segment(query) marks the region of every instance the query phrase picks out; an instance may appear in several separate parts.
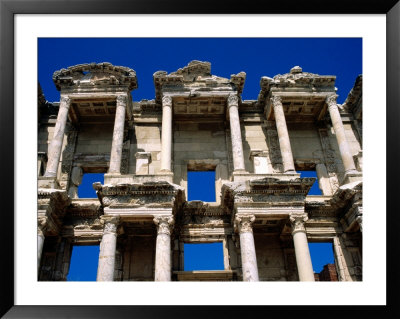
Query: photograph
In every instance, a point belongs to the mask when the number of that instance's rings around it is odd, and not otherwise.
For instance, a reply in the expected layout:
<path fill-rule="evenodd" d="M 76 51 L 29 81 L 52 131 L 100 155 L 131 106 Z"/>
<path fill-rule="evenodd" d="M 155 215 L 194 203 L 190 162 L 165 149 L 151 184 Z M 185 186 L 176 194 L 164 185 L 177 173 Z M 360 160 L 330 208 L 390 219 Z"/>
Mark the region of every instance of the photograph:
<path fill-rule="evenodd" d="M 387 114 L 398 94 L 392 89 L 399 77 L 389 69 L 399 63 L 392 46 L 393 29 L 385 15 L 353 16 L 247 16 L 248 25 L 246 32 L 216 31 L 216 24 L 240 20 L 231 16 L 148 16 L 138 14 L 133 20 L 127 15 L 110 17 L 75 15 L 15 15 L 15 22 L 15 36 L 14 50 L 3 48 L 2 105 L 13 103 L 9 88 L 15 92 L 15 114 L 2 113 L 2 132 L 15 129 L 14 154 L 9 160 L 15 161 L 15 200 L 8 210 L 15 211 L 13 226 L 5 234 L 12 244 L 6 251 L 7 257 L 14 249 L 12 261 L 3 265 L 10 275 L 5 281 L 7 287 L 14 282 L 2 305 L 2 313 L 11 306 L 9 317 L 84 318 L 104 310 L 100 317 L 130 317 L 129 308 L 136 316 L 157 317 L 161 311 L 187 313 L 196 309 L 198 318 L 206 315 L 216 305 L 232 305 L 242 315 L 250 305 L 277 305 L 275 314 L 285 305 L 316 307 L 290 307 L 288 313 L 323 310 L 317 305 L 327 305 L 337 315 L 344 305 L 383 305 L 390 300 L 392 283 L 386 282 L 386 263 L 391 264 L 389 232 L 385 225 L 391 218 L 386 212 L 394 207 L 384 199 L 394 192 L 386 188 L 386 175 L 376 169 L 376 162 L 391 154 L 388 167 L 399 154 L 386 153 L 384 137 L 393 142 L 395 113 Z M 5 64 L 11 51 L 15 54 L 14 83 L 4 81 L 11 69 Z M 307 32 L 311 25 L 320 25 L 325 18 L 328 28 Z M 192 26 L 186 30 L 170 31 L 191 21 Z M 345 31 L 352 18 L 359 27 Z M 154 21 L 166 29 L 148 28 Z M 374 314 L 394 308 L 374 308 Z M 284 29 L 267 29 L 278 22 Z M 109 32 L 101 21 L 111 23 Z M 209 25 L 201 32 L 200 22 Z M 351 307 L 348 314 L 355 314 L 356 307 Z M 263 22 L 268 31 L 259 31 Z M 48 27 L 57 23 L 61 29 Z"/>
<path fill-rule="evenodd" d="M 362 281 L 362 38 L 38 38 L 38 281 Z"/>

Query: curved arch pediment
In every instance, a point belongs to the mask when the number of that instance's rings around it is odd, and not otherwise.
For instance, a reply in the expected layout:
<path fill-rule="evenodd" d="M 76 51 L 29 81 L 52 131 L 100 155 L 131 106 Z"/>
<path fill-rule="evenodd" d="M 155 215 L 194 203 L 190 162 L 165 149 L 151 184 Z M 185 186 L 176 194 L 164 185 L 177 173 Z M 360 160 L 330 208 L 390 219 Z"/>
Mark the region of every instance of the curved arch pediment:
<path fill-rule="evenodd" d="M 137 88 L 137 81 L 136 72 L 131 68 L 120 66 L 115 66 L 107 62 L 101 63 L 92 63 L 80 64 L 56 71 L 53 74 L 53 81 L 55 84 L 57 89 L 60 90 L 64 87 L 69 87 L 74 86 L 78 87 L 85 86 L 94 86 L 98 85 L 109 86 L 126 86 L 129 91 Z"/>

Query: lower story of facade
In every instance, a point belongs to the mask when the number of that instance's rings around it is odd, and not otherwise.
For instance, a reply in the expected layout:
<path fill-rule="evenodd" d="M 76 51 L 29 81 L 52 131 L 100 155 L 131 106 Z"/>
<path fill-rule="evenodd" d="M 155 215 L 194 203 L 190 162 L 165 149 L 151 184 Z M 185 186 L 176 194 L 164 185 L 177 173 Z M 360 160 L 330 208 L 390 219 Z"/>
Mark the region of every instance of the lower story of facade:
<path fill-rule="evenodd" d="M 306 178 L 298 178 L 285 181 L 269 178 L 244 183 L 233 182 L 223 185 L 220 203 L 208 203 L 200 201 L 186 201 L 182 187 L 166 182 L 159 182 L 140 184 L 96 185 L 98 199 L 71 199 L 64 190 L 39 189 L 38 238 L 38 280 L 43 281 L 65 281 L 69 272 L 73 247 L 85 245 L 99 245 L 97 281 L 322 281 L 327 280 L 350 281 L 362 281 L 362 181 L 344 185 L 332 196 L 306 196 L 313 182 Z M 223 270 L 185 271 L 185 245 L 196 243 L 218 243 L 222 246 Z M 331 243 L 335 262 L 318 275 L 314 273 L 308 243 Z"/>

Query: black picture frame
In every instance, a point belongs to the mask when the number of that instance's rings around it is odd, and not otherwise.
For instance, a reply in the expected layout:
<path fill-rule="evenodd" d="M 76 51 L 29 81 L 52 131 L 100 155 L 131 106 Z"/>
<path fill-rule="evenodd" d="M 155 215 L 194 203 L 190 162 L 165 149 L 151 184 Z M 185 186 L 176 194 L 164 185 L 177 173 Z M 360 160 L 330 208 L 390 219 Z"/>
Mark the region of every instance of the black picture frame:
<path fill-rule="evenodd" d="M 0 186 L 2 228 L 0 232 L 1 240 L 0 315 L 6 318 L 135 318 L 181 317 L 200 318 L 235 316 L 233 317 L 251 317 L 257 311 L 262 316 L 292 316 L 301 317 L 317 315 L 347 318 L 369 314 L 375 317 L 391 318 L 400 317 L 400 312 L 397 303 L 397 289 L 400 277 L 395 273 L 398 251 L 398 239 L 395 228 L 398 222 L 396 218 L 396 181 L 399 176 L 394 164 L 400 162 L 398 144 L 400 112 L 400 3 L 396 0 L 387 1 L 361 0 L 352 1 L 340 0 L 311 1 L 299 0 L 260 2 L 249 0 L 238 3 L 234 1 L 222 2 L 205 0 L 200 2 L 149 0 L 96 0 L 54 0 L 50 1 L 36 0 L 0 0 L 0 148 L 3 154 L 0 158 L 2 178 Z M 387 282 L 387 306 L 229 306 L 29 306 L 15 305 L 14 274 L 14 156 L 14 70 L 14 18 L 16 14 L 61 14 L 233 14 L 386 14 L 387 28 L 387 78 L 386 158 L 387 194 L 386 202 L 387 220 L 387 277 L 381 279 Z M 231 293 L 240 294 L 239 288 Z"/>

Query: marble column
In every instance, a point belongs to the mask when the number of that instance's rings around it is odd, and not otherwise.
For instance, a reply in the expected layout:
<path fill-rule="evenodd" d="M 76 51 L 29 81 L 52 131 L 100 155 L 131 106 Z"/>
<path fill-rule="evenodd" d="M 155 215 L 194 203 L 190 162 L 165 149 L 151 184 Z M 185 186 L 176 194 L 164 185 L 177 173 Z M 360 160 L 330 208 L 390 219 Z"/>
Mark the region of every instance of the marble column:
<path fill-rule="evenodd" d="M 230 128 L 231 135 L 232 149 L 233 161 L 234 171 L 244 171 L 245 169 L 243 149 L 242 141 L 240 124 L 238 108 L 238 97 L 234 94 L 230 94 L 227 100 L 227 104 L 229 112 Z"/>
<path fill-rule="evenodd" d="M 162 138 L 161 161 L 161 171 L 167 172 L 171 172 L 171 166 L 172 144 L 172 96 L 163 96 L 162 101 Z"/>
<path fill-rule="evenodd" d="M 100 246 L 99 260 L 98 264 L 97 277 L 97 281 L 113 281 L 114 279 L 115 258 L 117 241 L 117 230 L 120 219 L 119 216 L 104 216 L 100 218 L 104 223 L 104 227 L 103 234 Z"/>
<path fill-rule="evenodd" d="M 121 161 L 123 144 L 124 130 L 127 101 L 127 97 L 123 95 L 117 96 L 117 98 L 115 119 L 111 151 L 110 160 L 109 173 L 116 174 L 120 174 Z"/>
<path fill-rule="evenodd" d="M 38 225 L 37 229 L 38 233 L 37 240 L 37 266 L 38 274 L 37 274 L 39 277 L 39 272 L 41 261 L 41 259 L 43 248 L 45 238 L 44 234 L 45 228 L 45 222 L 42 220 L 38 220 Z"/>
<path fill-rule="evenodd" d="M 304 224 L 308 219 L 307 214 L 290 214 L 290 220 L 292 227 L 292 233 L 294 244 L 296 260 L 298 271 L 300 281 L 315 281 L 313 269 L 308 243 L 306 232 Z"/>
<path fill-rule="evenodd" d="M 356 169 L 354 161 L 349 148 L 340 114 L 338 109 L 336 101 L 337 95 L 331 95 L 326 98 L 326 102 L 328 106 L 328 110 L 331 118 L 332 123 L 335 133 L 345 171 L 345 173 L 355 173 Z"/>
<path fill-rule="evenodd" d="M 82 167 L 74 166 L 71 173 L 70 183 L 70 187 L 68 193 L 69 197 L 72 198 L 78 198 L 78 188 L 82 181 L 83 173 Z"/>
<path fill-rule="evenodd" d="M 60 100 L 60 104 L 56 124 L 54 130 L 53 137 L 48 150 L 48 161 L 44 177 L 57 177 L 57 171 L 60 159 L 65 130 L 66 125 L 68 116 L 68 112 L 71 104 L 71 99 L 63 95 Z"/>
<path fill-rule="evenodd" d="M 333 191 L 331 186 L 330 179 L 327 169 L 325 165 L 326 164 L 318 163 L 320 164 L 316 164 L 316 171 L 319 184 L 319 188 L 321 189 L 323 195 L 333 195 Z"/>
<path fill-rule="evenodd" d="M 240 238 L 241 255 L 242 265 L 243 281 L 259 281 L 258 270 L 257 264 L 256 255 L 252 225 L 255 219 L 255 216 L 250 214 L 240 214 L 235 216 L 235 222 L 239 232 Z"/>
<path fill-rule="evenodd" d="M 289 136 L 282 104 L 282 98 L 279 96 L 272 96 L 271 100 L 274 111 L 277 130 L 280 147 L 283 164 L 284 172 L 287 173 L 295 173 L 295 169 Z"/>
<path fill-rule="evenodd" d="M 155 270 L 155 281 L 171 281 L 171 228 L 174 224 L 174 220 L 172 216 L 156 216 L 153 220 L 157 227 L 156 251 Z"/>

